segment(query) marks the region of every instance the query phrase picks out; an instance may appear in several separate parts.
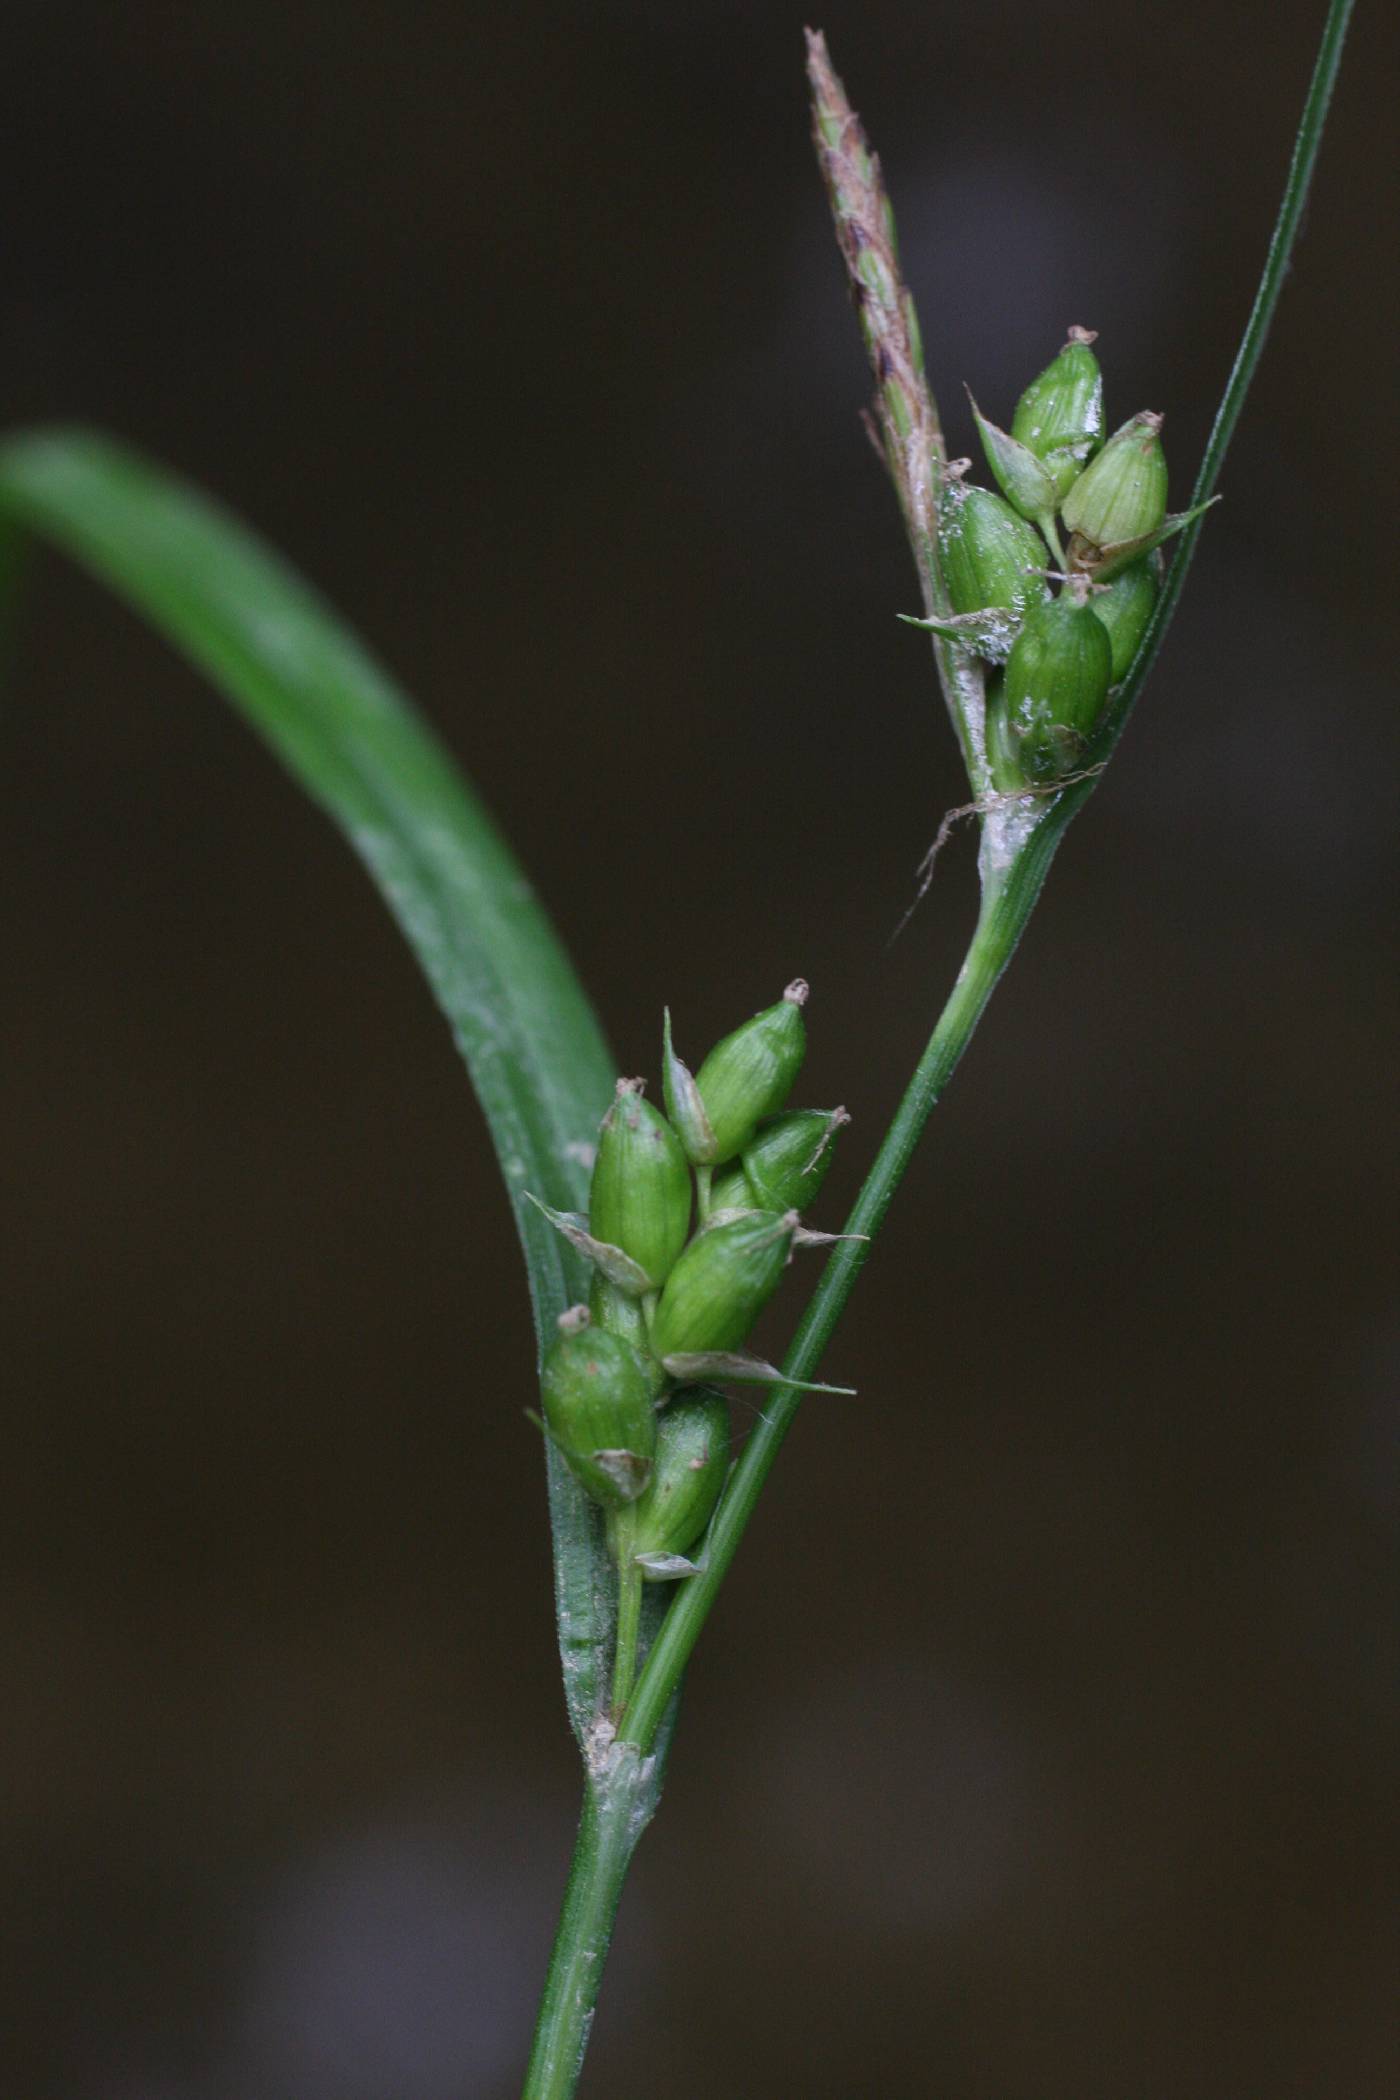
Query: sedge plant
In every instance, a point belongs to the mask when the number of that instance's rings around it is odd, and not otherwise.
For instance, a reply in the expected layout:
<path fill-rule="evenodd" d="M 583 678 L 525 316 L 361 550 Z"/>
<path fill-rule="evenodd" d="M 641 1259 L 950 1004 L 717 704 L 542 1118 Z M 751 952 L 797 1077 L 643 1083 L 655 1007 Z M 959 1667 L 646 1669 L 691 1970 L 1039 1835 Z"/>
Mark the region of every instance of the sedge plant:
<path fill-rule="evenodd" d="M 1076 322 L 1000 427 L 973 402 L 987 482 L 948 455 L 880 169 L 817 33 L 807 37 L 814 141 L 875 382 L 873 428 L 906 526 L 934 668 L 964 766 L 978 835 L 979 912 L 961 969 L 840 1233 L 809 1224 L 846 1112 L 793 1104 L 805 1043 L 807 985 L 797 982 L 689 1067 L 668 1011 L 658 1035 L 658 1087 L 616 1075 L 599 1025 L 551 925 L 485 810 L 429 728 L 351 633 L 274 554 L 198 492 L 99 435 L 57 429 L 19 435 L 0 445 L 0 543 L 8 586 L 23 538 L 47 539 L 126 599 L 212 680 L 343 833 L 387 902 L 449 1021 L 487 1119 L 515 1211 L 539 1343 L 540 1402 L 564 1699 L 585 1775 L 578 1837 L 524 2083 L 525 2100 L 563 2100 L 576 2089 L 625 1873 L 658 1803 L 683 1671 L 921 1134 L 1029 920 L 1065 833 L 1103 776 L 1167 631 L 1284 283 L 1351 14 L 1350 0 L 1330 0 L 1277 220 L 1254 302 L 1187 505 L 1169 514 L 1162 408 L 1141 409 L 1110 429 L 1094 332 Z M 780 1368 L 744 1352 L 756 1315 L 810 1249 L 825 1261 Z M 746 1381 L 766 1389 L 757 1424 L 732 1464 L 727 1388 Z"/>

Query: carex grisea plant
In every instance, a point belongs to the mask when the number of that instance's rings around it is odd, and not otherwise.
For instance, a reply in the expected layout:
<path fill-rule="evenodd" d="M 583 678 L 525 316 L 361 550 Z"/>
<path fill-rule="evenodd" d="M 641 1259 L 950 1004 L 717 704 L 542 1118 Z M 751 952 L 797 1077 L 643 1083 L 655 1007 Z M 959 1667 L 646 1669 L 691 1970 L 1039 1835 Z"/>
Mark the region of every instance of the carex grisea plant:
<path fill-rule="evenodd" d="M 815 144 L 875 381 L 874 428 L 905 521 L 941 689 L 966 768 L 979 843 L 980 911 L 963 966 L 840 1235 L 808 1228 L 844 1112 L 790 1106 L 805 1042 L 801 981 L 713 1048 L 692 1074 L 662 1031 L 660 1108 L 635 1078 L 613 1082 L 602 1034 L 550 925 L 470 787 L 392 681 L 286 566 L 210 502 L 160 469 L 94 433 L 39 430 L 0 444 L 0 583 L 7 583 L 24 534 L 46 538 L 112 585 L 212 678 L 343 831 L 398 920 L 454 1030 L 490 1127 L 515 1208 L 536 1318 L 564 1697 L 585 1765 L 584 1811 L 524 2087 L 526 2100 L 556 2100 L 575 2092 L 624 1874 L 657 1803 L 682 1672 L 780 1447 L 923 1128 L 1026 924 L 1064 832 L 1102 776 L 1166 630 L 1286 276 L 1352 8 L 1331 0 L 1263 273 L 1187 509 L 1169 516 L 1161 411 L 1137 411 L 1109 433 L 1093 333 L 1079 325 L 1017 401 L 1007 430 L 972 408 L 994 489 L 969 482 L 969 461 L 949 459 L 879 168 L 817 34 L 807 39 Z M 830 1249 L 781 1369 L 746 1354 L 742 1344 L 799 1249 Z M 764 1409 L 733 1464 L 725 1386 L 747 1380 L 766 1386 Z"/>

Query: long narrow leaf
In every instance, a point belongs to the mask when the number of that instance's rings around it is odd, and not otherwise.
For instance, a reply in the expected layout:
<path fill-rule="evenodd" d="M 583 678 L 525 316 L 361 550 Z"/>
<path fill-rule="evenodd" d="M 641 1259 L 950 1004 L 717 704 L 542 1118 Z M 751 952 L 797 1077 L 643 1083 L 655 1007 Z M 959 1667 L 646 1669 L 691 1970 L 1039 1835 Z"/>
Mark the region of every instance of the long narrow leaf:
<path fill-rule="evenodd" d="M 609 1095 L 613 1070 L 600 1029 L 545 913 L 491 820 L 435 737 L 360 643 L 296 575 L 229 515 L 167 472 L 94 434 L 59 431 L 23 435 L 0 445 L 0 533 L 16 525 L 54 544 L 120 594 L 239 708 L 295 778 L 332 819 L 364 862 L 415 954 L 450 1023 L 488 1121 L 523 1245 L 538 1335 L 581 1288 L 581 1265 L 525 1196 L 526 1189 L 565 1210 L 586 1201 L 588 1151 Z M 548 1455 L 561 1650 L 570 1716 L 580 1738 L 598 1709 L 600 1657 L 611 1632 L 610 1571 L 591 1506 L 552 1450 Z"/>

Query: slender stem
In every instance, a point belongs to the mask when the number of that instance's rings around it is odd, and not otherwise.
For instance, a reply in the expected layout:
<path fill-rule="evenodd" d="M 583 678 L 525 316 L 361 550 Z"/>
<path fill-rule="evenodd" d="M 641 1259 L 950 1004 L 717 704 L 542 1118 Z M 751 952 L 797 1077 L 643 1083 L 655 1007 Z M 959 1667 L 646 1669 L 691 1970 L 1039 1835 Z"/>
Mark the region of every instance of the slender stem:
<path fill-rule="evenodd" d="M 782 1368 L 793 1378 L 809 1378 L 844 1307 L 927 1120 L 972 1037 L 975 1027 L 1031 913 L 1063 827 L 1051 818 L 1032 837 L 1001 889 L 989 889 L 962 969 L 845 1226 L 845 1233 L 867 1236 L 841 1240 L 833 1250 Z M 732 1475 L 709 1531 L 704 1571 L 688 1579 L 666 1615 L 621 1723 L 620 1736 L 644 1749 L 650 1745 L 745 1530 L 777 1452 L 796 1413 L 802 1395 L 791 1387 L 778 1387 L 768 1401 Z"/>
<path fill-rule="evenodd" d="M 1188 508 L 1204 502 L 1213 494 L 1233 435 L 1247 399 L 1287 277 L 1322 139 L 1354 0 L 1330 0 L 1279 208 L 1256 294 L 1209 436 Z M 1134 703 L 1153 666 L 1173 616 L 1204 524 L 1204 517 L 1186 526 L 1131 672 L 1111 709 L 1089 758 L 1100 763 L 1116 745 Z"/>
<path fill-rule="evenodd" d="M 620 1558 L 615 1652 L 611 1702 L 611 1710 L 615 1716 L 621 1715 L 627 1704 L 634 1680 L 640 1623 L 640 1614 L 643 1583 L 642 1571 L 631 1561 L 630 1552 L 626 1558 Z"/>
<path fill-rule="evenodd" d="M 589 1777 L 570 1873 L 521 2100 L 567 2100 L 574 2094 L 590 2029 L 618 1900 L 633 1850 L 653 1808 L 652 1759 L 615 1745 Z"/>
<path fill-rule="evenodd" d="M 694 1171 L 697 1199 L 698 1218 L 702 1227 L 708 1220 L 712 1206 L 712 1167 L 707 1164 L 697 1164 Z"/>

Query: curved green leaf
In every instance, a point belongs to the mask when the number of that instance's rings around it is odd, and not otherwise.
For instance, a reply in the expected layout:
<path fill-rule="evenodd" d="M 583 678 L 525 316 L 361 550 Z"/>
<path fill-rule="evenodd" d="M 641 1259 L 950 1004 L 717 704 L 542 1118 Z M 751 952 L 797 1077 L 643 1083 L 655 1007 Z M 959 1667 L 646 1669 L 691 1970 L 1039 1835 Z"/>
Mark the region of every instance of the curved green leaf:
<path fill-rule="evenodd" d="M 239 708 L 295 778 L 334 821 L 364 863 L 415 954 L 453 1031 L 488 1121 L 525 1254 L 537 1335 L 547 1334 L 558 1311 L 586 1288 L 581 1264 L 525 1196 L 526 1189 L 563 1210 L 586 1203 L 589 1153 L 612 1088 L 613 1067 L 600 1029 L 548 918 L 499 833 L 437 739 L 361 644 L 294 573 L 227 513 L 171 474 L 95 434 L 58 431 L 22 435 L 0 445 L 0 533 L 17 526 L 54 544 L 122 596 Z M 598 1711 L 615 1585 L 592 1506 L 555 1453 L 547 1454 L 561 1650 L 569 1713 L 580 1737 Z"/>

